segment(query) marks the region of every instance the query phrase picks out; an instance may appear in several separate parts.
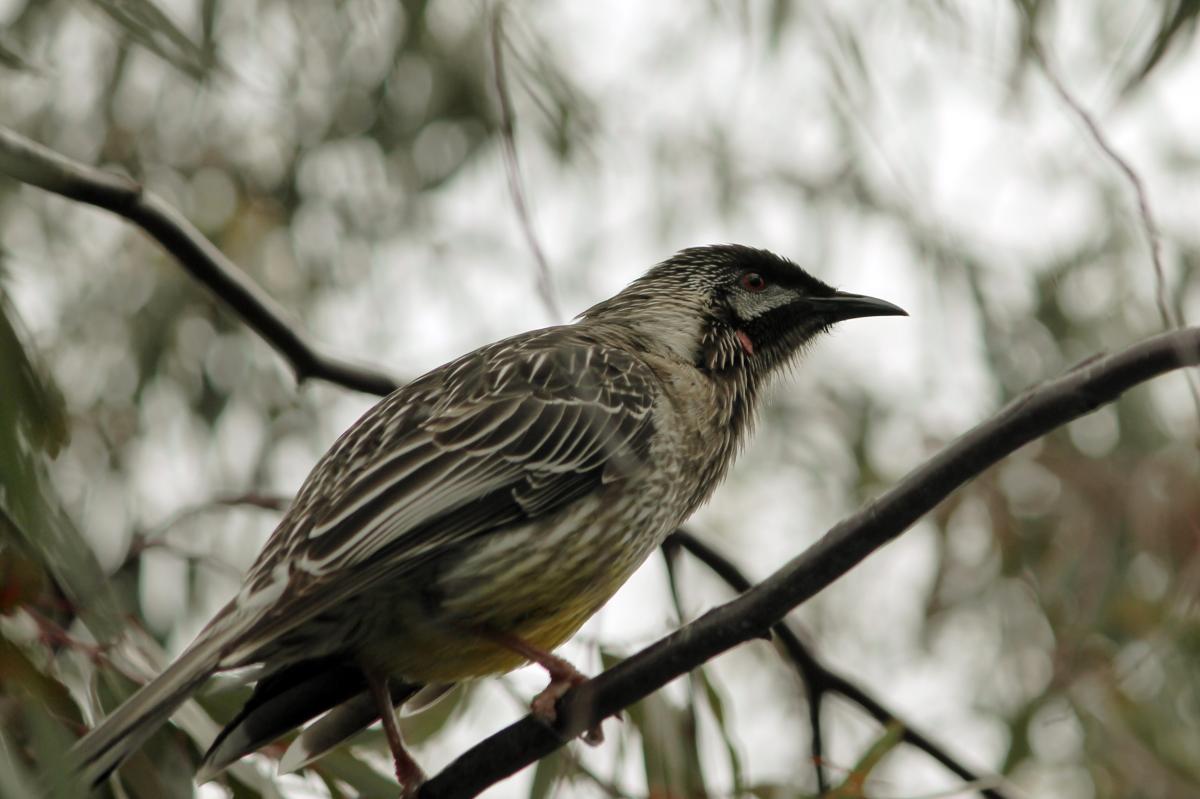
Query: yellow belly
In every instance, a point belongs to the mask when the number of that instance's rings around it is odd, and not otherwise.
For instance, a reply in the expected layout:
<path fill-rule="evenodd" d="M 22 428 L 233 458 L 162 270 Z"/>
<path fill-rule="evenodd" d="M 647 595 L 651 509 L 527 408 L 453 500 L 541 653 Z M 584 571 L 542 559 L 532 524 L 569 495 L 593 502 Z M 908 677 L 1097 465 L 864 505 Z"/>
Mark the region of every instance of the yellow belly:
<path fill-rule="evenodd" d="M 550 652 L 570 638 L 600 606 L 594 602 L 573 602 L 521 624 L 503 627 L 492 625 L 470 629 L 442 619 L 406 612 L 403 635 L 389 637 L 389 644 L 384 651 L 371 652 L 370 657 L 385 671 L 407 681 L 425 683 L 454 682 L 508 672 L 525 664 L 527 659 L 488 637 L 489 631 L 517 637 L 539 650 Z"/>
<path fill-rule="evenodd" d="M 661 507 L 649 502 L 623 517 L 626 524 L 618 526 L 606 521 L 603 501 L 595 500 L 578 505 L 550 526 L 538 525 L 481 542 L 470 554 L 436 564 L 428 571 L 438 576 L 417 596 L 406 586 L 395 586 L 391 596 L 375 596 L 387 620 L 361 654 L 394 676 L 411 682 L 446 683 L 506 672 L 524 665 L 527 659 L 489 638 L 487 632 L 515 636 L 546 653 L 565 643 L 613 594 L 657 546 L 668 520 L 655 518 Z"/>

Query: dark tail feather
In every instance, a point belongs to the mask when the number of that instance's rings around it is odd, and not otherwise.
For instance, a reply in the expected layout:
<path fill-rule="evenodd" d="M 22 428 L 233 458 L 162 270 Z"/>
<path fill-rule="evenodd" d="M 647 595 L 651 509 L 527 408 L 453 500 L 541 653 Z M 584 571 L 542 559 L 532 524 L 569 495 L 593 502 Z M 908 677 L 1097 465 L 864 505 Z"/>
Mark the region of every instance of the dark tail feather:
<path fill-rule="evenodd" d="M 340 660 L 320 659 L 294 664 L 259 681 L 251 697 L 239 713 L 222 731 L 206 754 L 196 777 L 198 784 L 213 778 L 235 761 L 269 743 L 313 718 L 352 699 L 366 691 L 366 681 L 358 667 Z M 416 687 L 407 688 L 407 696 L 416 691 Z"/>
<path fill-rule="evenodd" d="M 323 717 L 305 729 L 292 743 L 281 759 L 279 765 L 279 774 L 292 773 L 303 768 L 369 726 L 380 718 L 380 710 L 371 693 L 365 690 L 331 710 Z M 419 685 L 397 683 L 390 686 L 391 699 L 394 705 L 402 705 L 426 690 Z M 435 694 L 439 697 L 450 689 L 451 686 L 436 686 Z"/>

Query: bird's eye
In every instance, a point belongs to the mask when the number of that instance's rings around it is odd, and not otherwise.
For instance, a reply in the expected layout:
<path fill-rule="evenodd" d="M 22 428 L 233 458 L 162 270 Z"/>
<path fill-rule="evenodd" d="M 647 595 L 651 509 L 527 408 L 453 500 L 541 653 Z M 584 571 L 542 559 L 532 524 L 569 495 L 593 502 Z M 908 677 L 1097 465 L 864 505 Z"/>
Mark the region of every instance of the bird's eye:
<path fill-rule="evenodd" d="M 747 272 L 742 275 L 740 282 L 742 287 L 748 291 L 756 293 L 765 290 L 767 286 L 765 279 L 759 274 L 754 272 Z"/>

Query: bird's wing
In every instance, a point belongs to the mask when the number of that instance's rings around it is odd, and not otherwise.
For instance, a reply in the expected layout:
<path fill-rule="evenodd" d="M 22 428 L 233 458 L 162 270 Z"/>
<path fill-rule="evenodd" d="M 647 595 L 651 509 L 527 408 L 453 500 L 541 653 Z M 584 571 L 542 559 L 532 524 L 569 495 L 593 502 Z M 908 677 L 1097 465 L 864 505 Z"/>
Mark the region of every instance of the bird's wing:
<path fill-rule="evenodd" d="M 647 366 L 629 353 L 582 340 L 564 343 L 545 333 L 532 339 L 503 342 L 464 356 L 391 395 L 354 424 L 318 463 L 250 573 L 228 621 L 240 629 L 226 659 L 227 666 L 252 654 L 255 648 L 379 580 L 401 574 L 472 537 L 547 515 L 631 471 L 647 454 L 658 382 Z"/>

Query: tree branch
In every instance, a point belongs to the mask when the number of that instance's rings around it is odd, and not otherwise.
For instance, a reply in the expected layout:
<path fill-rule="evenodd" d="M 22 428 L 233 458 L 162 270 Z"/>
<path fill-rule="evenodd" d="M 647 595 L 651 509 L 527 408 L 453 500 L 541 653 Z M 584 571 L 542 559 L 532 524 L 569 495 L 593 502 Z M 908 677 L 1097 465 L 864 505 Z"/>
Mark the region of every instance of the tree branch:
<path fill-rule="evenodd" d="M 883 726 L 899 723 L 904 741 L 925 752 L 967 783 L 978 785 L 997 784 L 999 777 L 981 777 L 960 763 L 947 752 L 899 718 L 863 689 L 846 677 L 831 670 L 812 654 L 785 618 L 771 628 L 788 657 L 795 666 L 808 690 L 810 707 L 813 713 L 819 712 L 821 698 L 828 692 L 836 693 L 858 705 Z M 731 561 L 686 530 L 680 529 L 669 536 L 664 546 L 674 545 L 687 551 L 707 566 L 731 588 L 741 594 L 751 589 L 753 584 Z M 814 739 L 813 751 L 818 775 L 822 774 L 819 745 L 815 743 L 820 731 L 819 720 L 812 720 Z M 990 788 L 981 788 L 980 793 L 988 799 L 1004 799 L 1004 794 Z M 821 786 L 819 793 L 824 794 L 827 789 Z"/>
<path fill-rule="evenodd" d="M 313 377 L 352 389 L 378 395 L 390 394 L 399 384 L 386 374 L 322 354 L 286 321 L 286 313 L 174 208 L 130 178 L 91 167 L 65 157 L 6 128 L 0 126 L 0 171 L 22 182 L 112 212 L 131 221 L 156 240 L 181 263 L 186 271 L 215 295 L 289 362 L 299 382 Z"/>
<path fill-rule="evenodd" d="M 818 542 L 762 582 L 734 600 L 711 611 L 584 684 L 572 689 L 559 702 L 558 721 L 553 729 L 529 716 L 490 736 L 454 761 L 421 788 L 421 799 L 472 796 L 553 751 L 591 727 L 717 655 L 741 643 L 763 635 L 791 610 L 836 580 L 884 544 L 893 539 L 959 487 L 1028 442 L 1115 399 L 1126 390 L 1163 373 L 1200 362 L 1200 326 L 1157 335 L 1116 354 L 1091 360 L 1015 399 L 992 418 L 971 429 L 900 481 L 895 487 L 827 532 Z"/>
<path fill-rule="evenodd" d="M 806 649 L 785 620 L 771 628 L 772 634 L 779 638 L 789 658 L 796 667 L 806 693 L 809 714 L 810 746 L 818 796 L 825 796 L 829 789 L 824 760 L 824 737 L 820 711 L 827 685 L 815 677 L 807 665 L 811 659 Z M 676 593 L 673 563 L 681 550 L 685 550 L 703 563 L 738 594 L 751 588 L 752 584 L 733 563 L 686 530 L 681 527 L 666 538 L 662 545 L 671 578 L 672 593 L 676 598 L 676 606 L 682 623 L 682 609 Z"/>

